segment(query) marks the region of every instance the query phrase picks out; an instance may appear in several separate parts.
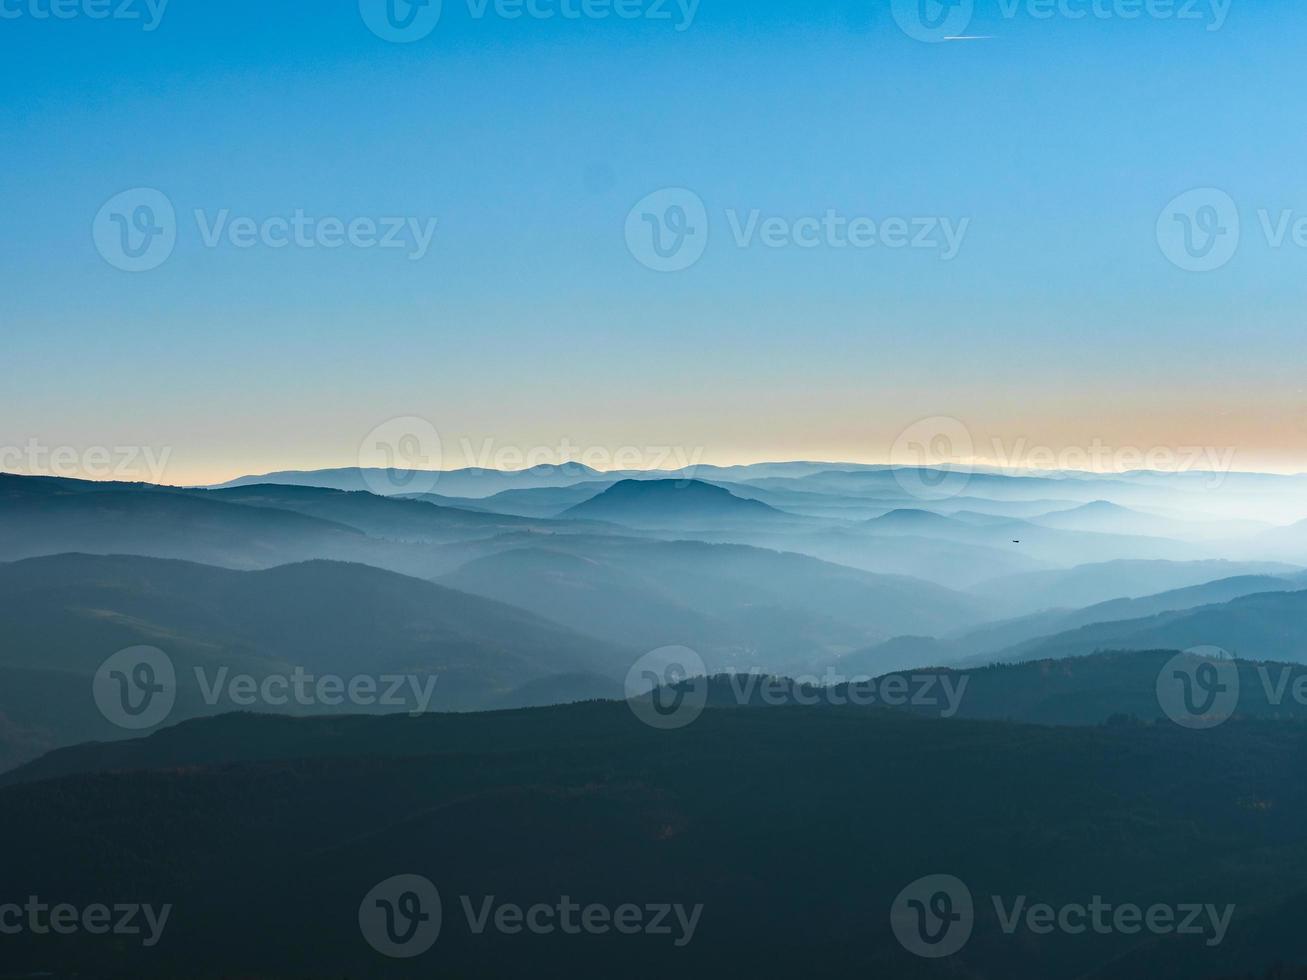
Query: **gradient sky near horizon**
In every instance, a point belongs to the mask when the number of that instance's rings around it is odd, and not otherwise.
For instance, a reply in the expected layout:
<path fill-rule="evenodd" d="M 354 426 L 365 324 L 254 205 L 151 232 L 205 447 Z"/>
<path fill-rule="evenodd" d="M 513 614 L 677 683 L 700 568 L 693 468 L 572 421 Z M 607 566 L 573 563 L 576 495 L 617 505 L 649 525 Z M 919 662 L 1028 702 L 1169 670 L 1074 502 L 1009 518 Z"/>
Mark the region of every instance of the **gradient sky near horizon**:
<path fill-rule="evenodd" d="M 481 462 L 468 449 L 678 446 L 710 463 L 809 458 L 883 462 L 902 431 L 926 416 L 959 419 L 982 460 L 1025 448 L 1230 446 L 1243 469 L 1307 470 L 1307 238 L 1270 243 L 1258 213 L 1307 219 L 1306 8 L 1293 1 L 977 0 L 963 40 L 924 44 L 901 30 L 888 0 L 701 0 L 689 24 L 675 0 L 664 5 L 671 19 L 504 18 L 475 0 L 448 0 L 432 33 L 409 44 L 390 43 L 368 29 L 357 0 L 301 3 L 169 1 L 154 31 L 139 20 L 88 17 L 97 0 L 68 0 L 71 19 L 42 17 L 51 0 L 0 0 L 0 138 L 6 170 L 0 185 L 0 324 L 9 366 L 0 398 L 0 447 L 170 447 L 169 483 L 213 482 L 247 472 L 355 464 L 364 435 L 394 416 L 423 416 L 440 432 L 445 467 Z M 196 211 L 211 219 L 229 217 L 437 218 L 431 250 L 417 262 L 398 249 L 206 246 Z M 737 246 L 729 221 L 759 217 L 938 218 L 969 222 L 956 258 L 928 249 Z M 666 187 L 691 189 L 706 205 L 709 235 L 703 258 L 682 272 L 651 272 L 626 247 L 626 216 L 644 196 Z M 177 210 L 176 250 L 157 268 L 136 274 L 113 267 L 97 250 L 92 223 L 109 198 L 139 186 L 162 192 Z M 1225 266 L 1204 273 L 1179 269 L 1158 245 L 1158 217 L 1181 192 L 1210 187 L 1227 192 L 1239 211 L 1240 246 Z M 579 8 L 582 0 L 536 0 L 541 9 Z M 1194 17 L 1149 17 L 1147 10 L 1193 11 Z M 149 20 L 147 0 L 127 0 Z"/>

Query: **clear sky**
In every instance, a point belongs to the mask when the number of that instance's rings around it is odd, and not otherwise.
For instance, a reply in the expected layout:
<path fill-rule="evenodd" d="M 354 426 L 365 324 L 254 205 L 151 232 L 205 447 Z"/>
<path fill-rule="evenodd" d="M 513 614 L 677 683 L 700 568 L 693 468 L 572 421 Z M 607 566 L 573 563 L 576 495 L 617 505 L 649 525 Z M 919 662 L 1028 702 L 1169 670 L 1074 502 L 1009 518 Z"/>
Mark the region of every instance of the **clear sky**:
<path fill-rule="evenodd" d="M 250 471 L 355 464 L 364 435 L 393 416 L 423 416 L 440 432 L 445 466 L 470 462 L 468 449 L 677 446 L 707 462 L 808 458 L 884 461 L 902 431 L 925 416 L 958 419 L 982 459 L 1027 448 L 1232 446 L 1243 468 L 1307 469 L 1307 224 L 1307 108 L 1307 7 L 1291 0 L 980 0 L 942 27 L 969 40 L 922 41 L 911 36 L 917 6 L 880 0 L 666 0 L 444 0 L 441 9 L 340 1 L 62 0 L 0 0 L 0 215 L 0 323 L 7 363 L 0 403 L 0 446 L 170 448 L 169 482 L 208 482 Z M 148 271 L 124 271 L 139 228 L 160 244 L 161 212 L 115 196 L 140 187 L 157 192 L 175 211 L 173 251 Z M 1192 272 L 1162 229 L 1215 228 L 1231 243 L 1231 216 L 1241 232 L 1232 255 L 1191 248 Z M 662 272 L 649 235 L 673 236 L 683 213 L 696 238 Z M 1166 213 L 1172 199 L 1197 187 L 1220 190 L 1182 215 Z M 356 241 L 331 248 L 330 218 L 354 227 Z M 386 218 L 404 219 L 397 247 L 379 247 Z M 297 211 L 316 246 L 285 243 Z M 692 192 L 637 208 L 637 202 L 666 187 Z M 897 218 L 924 247 L 897 246 Z M 697 199 L 703 215 L 667 207 Z M 365 219 L 381 222 L 369 247 Z"/>

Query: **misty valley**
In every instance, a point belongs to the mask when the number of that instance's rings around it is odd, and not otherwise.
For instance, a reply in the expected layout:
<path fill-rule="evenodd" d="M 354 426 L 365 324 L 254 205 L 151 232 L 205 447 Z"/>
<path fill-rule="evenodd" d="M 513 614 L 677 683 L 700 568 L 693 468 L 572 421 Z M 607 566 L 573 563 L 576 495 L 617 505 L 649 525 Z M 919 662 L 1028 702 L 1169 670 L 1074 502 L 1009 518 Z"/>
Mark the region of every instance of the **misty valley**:
<path fill-rule="evenodd" d="M 832 975 L 1200 978 L 1257 976 L 1306 957 L 1299 930 L 1279 927 L 1307 903 L 1307 755 L 1307 478 L 1242 473 L 1029 471 L 782 463 L 607 474 L 577 465 L 432 473 L 416 493 L 409 472 L 355 469 L 257 475 L 206 488 L 0 475 L 0 761 L 0 820 L 11 847 L 0 908 L 8 975 L 238 976 L 609 975 L 614 955 L 631 975 L 710 975 L 728 969 Z M 110 898 L 154 911 L 152 932 L 111 928 Z"/>

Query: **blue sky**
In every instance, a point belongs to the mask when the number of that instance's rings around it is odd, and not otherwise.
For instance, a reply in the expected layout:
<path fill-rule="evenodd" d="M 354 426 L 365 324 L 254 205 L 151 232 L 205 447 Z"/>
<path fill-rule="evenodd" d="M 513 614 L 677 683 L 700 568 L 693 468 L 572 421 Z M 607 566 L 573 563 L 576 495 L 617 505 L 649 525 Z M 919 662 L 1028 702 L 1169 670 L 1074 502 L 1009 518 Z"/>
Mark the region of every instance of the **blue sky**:
<path fill-rule="evenodd" d="M 298 4 L 169 2 L 153 31 L 145 0 L 132 3 L 145 20 L 94 19 L 74 0 L 70 19 L 41 18 L 50 0 L 4 0 L 0 31 L 0 142 L 5 148 L 0 322 L 12 366 L 0 402 L 0 444 L 172 446 L 174 480 L 208 480 L 252 470 L 354 463 L 363 434 L 395 415 L 430 418 L 455 466 L 462 444 L 688 445 L 716 462 L 813 457 L 882 460 L 902 429 L 928 415 L 961 419 L 977 443 L 1237 446 L 1243 465 L 1307 470 L 1307 383 L 1302 380 L 1307 247 L 1268 244 L 1257 211 L 1307 218 L 1307 130 L 1300 105 L 1307 10 L 1287 0 L 1193 5 L 1193 17 L 1126 16 L 1144 0 L 1097 0 L 1104 16 L 1068 17 L 1086 4 L 978 0 L 962 41 L 919 42 L 899 28 L 889 2 L 700 2 L 691 21 L 671 2 L 670 20 L 473 15 L 468 0 L 445 0 L 439 23 L 422 40 L 391 44 L 368 29 L 356 0 Z M 416 262 L 405 249 L 205 246 L 209 221 L 290 217 L 297 209 L 310 218 L 436 220 L 430 247 Z M 928 248 L 737 245 L 731 229 L 752 214 L 786 224 L 831 212 L 843 219 L 967 222 L 956 257 Z M 1239 249 L 1224 266 L 1199 273 L 1177 268 L 1157 244 L 1158 216 L 1180 192 L 1209 186 L 1230 195 L 1242 223 Z M 632 256 L 623 231 L 632 205 L 661 188 L 687 188 L 704 204 L 709 238 L 701 259 L 680 272 L 654 272 Z M 91 232 L 103 205 L 121 191 L 157 189 L 176 208 L 176 247 L 159 267 L 133 274 L 105 261 Z"/>

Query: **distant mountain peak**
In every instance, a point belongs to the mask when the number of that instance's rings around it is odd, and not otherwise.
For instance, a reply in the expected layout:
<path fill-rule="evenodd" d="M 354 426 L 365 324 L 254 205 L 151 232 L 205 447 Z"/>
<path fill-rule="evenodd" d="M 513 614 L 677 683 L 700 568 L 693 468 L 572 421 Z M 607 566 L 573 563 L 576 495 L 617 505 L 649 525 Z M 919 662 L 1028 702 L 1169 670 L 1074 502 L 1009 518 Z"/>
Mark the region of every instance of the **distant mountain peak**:
<path fill-rule="evenodd" d="M 741 497 L 720 486 L 692 479 L 626 479 L 621 480 L 587 500 L 568 509 L 562 516 L 621 521 L 622 517 L 631 520 L 681 519 L 754 519 L 780 516 L 782 512 L 762 502 Z"/>
<path fill-rule="evenodd" d="M 897 526 L 916 525 L 931 525 L 940 526 L 955 523 L 952 519 L 934 512 L 921 509 L 909 508 L 899 508 L 867 521 L 867 524 L 880 526 L 893 525 Z"/>
<path fill-rule="evenodd" d="M 1098 499 L 1061 513 L 1099 513 L 1130 514 L 1137 513 L 1131 509 L 1104 499 Z"/>

